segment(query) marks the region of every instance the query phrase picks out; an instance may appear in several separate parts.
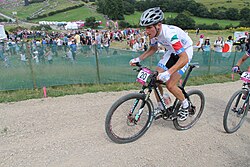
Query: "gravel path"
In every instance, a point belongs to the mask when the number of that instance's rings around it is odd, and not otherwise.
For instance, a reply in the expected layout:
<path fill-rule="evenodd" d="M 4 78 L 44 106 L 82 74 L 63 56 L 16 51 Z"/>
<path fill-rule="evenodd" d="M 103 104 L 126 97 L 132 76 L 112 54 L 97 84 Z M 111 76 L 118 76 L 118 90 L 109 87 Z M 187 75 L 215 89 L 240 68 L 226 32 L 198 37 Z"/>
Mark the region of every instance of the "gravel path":
<path fill-rule="evenodd" d="M 107 93 L 103 92 L 53 98 L 37 99 L 5 104 L 0 104 L 0 167 L 94 167 L 98 166 L 105 167 L 115 166 L 150 167 L 158 166 L 191 167 L 239 166 L 244 167 L 250 166 L 250 120 L 248 117 L 243 125 L 236 133 L 230 134 L 225 134 L 222 123 L 223 114 L 226 104 L 233 92 L 241 87 L 241 81 L 221 84 L 214 84 L 192 87 L 187 87 L 187 90 L 194 88 L 201 90 L 204 94 L 206 99 L 206 104 L 204 112 L 198 123 L 192 128 L 186 131 L 177 131 L 174 127 L 171 121 L 156 120 L 146 134 L 136 141 L 128 144 L 116 144 L 110 141 L 106 135 L 104 128 L 104 122 L 107 111 L 116 99 L 132 91 L 111 92 Z"/>

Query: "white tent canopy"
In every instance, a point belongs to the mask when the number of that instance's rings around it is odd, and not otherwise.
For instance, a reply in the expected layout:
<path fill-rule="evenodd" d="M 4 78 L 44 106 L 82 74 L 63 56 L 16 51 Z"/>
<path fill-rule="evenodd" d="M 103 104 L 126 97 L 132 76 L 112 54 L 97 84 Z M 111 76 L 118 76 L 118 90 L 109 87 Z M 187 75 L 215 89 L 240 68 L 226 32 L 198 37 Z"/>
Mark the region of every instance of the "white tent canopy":
<path fill-rule="evenodd" d="M 4 26 L 2 25 L 0 25 L 0 39 L 4 39 L 8 37 L 7 36 L 5 32 Z"/>
<path fill-rule="evenodd" d="M 78 29 L 78 27 L 77 23 L 73 22 L 68 22 L 66 26 L 65 27 L 66 30 L 73 29 Z"/>

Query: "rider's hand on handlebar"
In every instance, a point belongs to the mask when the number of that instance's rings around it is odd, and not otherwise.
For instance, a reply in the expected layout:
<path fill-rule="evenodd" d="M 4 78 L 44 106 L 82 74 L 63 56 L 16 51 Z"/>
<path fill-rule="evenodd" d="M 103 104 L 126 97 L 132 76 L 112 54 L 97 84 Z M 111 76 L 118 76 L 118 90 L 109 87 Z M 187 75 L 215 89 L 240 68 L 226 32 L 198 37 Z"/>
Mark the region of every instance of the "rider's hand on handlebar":
<path fill-rule="evenodd" d="M 138 56 L 137 58 L 131 59 L 129 63 L 131 67 L 132 66 L 136 66 L 136 63 L 140 63 L 140 58 Z"/>
<path fill-rule="evenodd" d="M 239 65 L 238 67 L 237 65 L 233 67 L 232 70 L 235 74 L 236 73 L 240 71 Z"/>
<path fill-rule="evenodd" d="M 167 82 L 170 78 L 171 74 L 167 71 L 166 71 L 162 73 L 160 73 L 158 74 L 157 79 L 158 80 L 162 80 L 160 81 Z"/>

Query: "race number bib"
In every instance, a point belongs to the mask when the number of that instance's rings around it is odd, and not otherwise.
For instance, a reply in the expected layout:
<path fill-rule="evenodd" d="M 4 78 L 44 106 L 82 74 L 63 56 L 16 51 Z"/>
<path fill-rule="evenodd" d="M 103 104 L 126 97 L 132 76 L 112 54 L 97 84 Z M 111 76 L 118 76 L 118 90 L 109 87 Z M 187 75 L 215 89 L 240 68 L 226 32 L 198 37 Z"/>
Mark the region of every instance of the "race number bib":
<path fill-rule="evenodd" d="M 143 85 L 147 85 L 146 84 L 149 80 L 149 75 L 150 77 L 151 71 L 149 69 L 145 68 L 144 68 L 138 73 L 137 78 L 137 80 L 135 80 Z"/>
<path fill-rule="evenodd" d="M 249 83 L 250 81 L 250 72 L 243 72 L 243 73 L 240 78 L 242 80 Z"/>

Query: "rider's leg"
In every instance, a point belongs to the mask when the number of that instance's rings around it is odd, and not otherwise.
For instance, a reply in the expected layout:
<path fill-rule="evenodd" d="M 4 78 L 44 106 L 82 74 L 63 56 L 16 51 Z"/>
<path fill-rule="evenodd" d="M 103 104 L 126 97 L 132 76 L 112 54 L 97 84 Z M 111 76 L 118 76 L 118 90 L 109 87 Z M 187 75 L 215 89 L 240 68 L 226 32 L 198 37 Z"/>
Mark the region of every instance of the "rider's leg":
<path fill-rule="evenodd" d="M 166 82 L 166 86 L 169 91 L 178 99 L 182 102 L 182 107 L 184 108 L 188 108 L 189 106 L 188 100 L 185 97 L 182 91 L 178 86 L 178 83 L 182 76 L 183 75 L 181 75 L 177 72 L 175 72 L 175 73 L 171 75 L 170 79 Z"/>
<path fill-rule="evenodd" d="M 169 91 L 177 98 L 181 101 L 183 101 L 185 98 L 181 90 L 177 85 L 182 76 L 177 72 L 176 72 L 172 74 L 170 78 L 166 83 L 166 86 Z"/>

